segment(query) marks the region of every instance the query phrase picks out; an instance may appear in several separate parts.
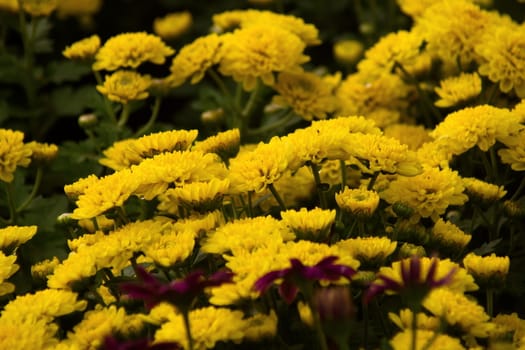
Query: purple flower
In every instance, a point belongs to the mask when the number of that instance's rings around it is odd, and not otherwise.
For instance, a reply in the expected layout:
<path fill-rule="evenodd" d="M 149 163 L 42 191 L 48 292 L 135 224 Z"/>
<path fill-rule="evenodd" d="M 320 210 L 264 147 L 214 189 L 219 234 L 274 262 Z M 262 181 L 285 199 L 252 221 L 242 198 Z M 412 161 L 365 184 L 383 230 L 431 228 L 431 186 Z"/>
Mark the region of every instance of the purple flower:
<path fill-rule="evenodd" d="M 163 301 L 168 302 L 179 308 L 184 308 L 188 307 L 195 297 L 207 287 L 217 286 L 232 281 L 233 273 L 226 271 L 219 271 L 207 278 L 201 270 L 197 270 L 192 272 L 183 279 L 169 282 L 162 282 L 149 273 L 142 266 L 138 266 L 134 269 L 140 282 L 131 282 L 121 284 L 120 289 L 132 299 L 141 299 L 144 301 L 146 308 L 150 309 Z"/>
<path fill-rule="evenodd" d="M 183 348 L 177 343 L 173 342 L 166 342 L 151 344 L 148 339 L 128 340 L 119 340 L 112 336 L 106 337 L 102 346 L 101 350 L 179 350 Z"/>
<path fill-rule="evenodd" d="M 357 271 L 346 265 L 334 264 L 338 257 L 334 256 L 330 256 L 323 259 L 314 266 L 306 266 L 302 264 L 300 260 L 294 258 L 290 259 L 291 267 L 284 269 L 269 272 L 257 280 L 253 287 L 257 292 L 264 293 L 278 278 L 283 280 L 279 287 L 279 293 L 287 303 L 291 303 L 295 298 L 299 289 L 305 282 L 323 280 L 335 281 L 343 277 L 350 279 Z"/>
<path fill-rule="evenodd" d="M 443 277 L 436 280 L 436 273 L 438 262 L 438 258 L 432 258 L 430 266 L 426 275 L 422 280 L 421 271 L 421 260 L 419 256 L 413 256 L 409 259 L 401 260 L 401 283 L 385 275 L 378 274 L 379 282 L 371 284 L 365 294 L 364 301 L 367 303 L 378 294 L 382 294 L 386 291 L 391 291 L 405 294 L 407 296 L 417 300 L 414 302 L 421 302 L 424 297 L 430 290 L 450 283 L 457 269 L 453 268 Z"/>

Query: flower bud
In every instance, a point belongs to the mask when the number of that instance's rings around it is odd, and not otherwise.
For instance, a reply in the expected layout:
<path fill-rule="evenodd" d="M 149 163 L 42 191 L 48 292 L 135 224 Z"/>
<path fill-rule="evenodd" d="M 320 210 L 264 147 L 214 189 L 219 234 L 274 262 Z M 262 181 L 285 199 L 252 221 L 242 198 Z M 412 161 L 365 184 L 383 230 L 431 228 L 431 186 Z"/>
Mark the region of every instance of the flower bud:
<path fill-rule="evenodd" d="M 85 114 L 81 115 L 78 119 L 78 125 L 83 128 L 90 128 L 94 126 L 98 123 L 98 118 L 95 114 L 91 113 L 87 114 Z"/>

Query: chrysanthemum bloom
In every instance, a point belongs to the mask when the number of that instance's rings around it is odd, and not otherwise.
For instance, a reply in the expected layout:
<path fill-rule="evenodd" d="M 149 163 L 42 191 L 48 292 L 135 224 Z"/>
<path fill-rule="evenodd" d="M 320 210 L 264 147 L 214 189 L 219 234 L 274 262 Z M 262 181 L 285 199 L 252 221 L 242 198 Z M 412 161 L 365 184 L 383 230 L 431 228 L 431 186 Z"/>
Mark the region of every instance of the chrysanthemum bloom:
<path fill-rule="evenodd" d="M 321 77 L 313 73 L 307 72 L 281 72 L 278 76 L 277 82 L 272 87 L 279 93 L 272 98 L 272 103 L 280 106 L 293 108 L 294 112 L 306 120 L 319 119 L 325 119 L 329 113 L 334 112 L 337 108 L 338 101 L 333 92 L 333 88 L 329 85 L 325 83 Z"/>
<path fill-rule="evenodd" d="M 195 143 L 192 149 L 201 151 L 205 153 L 214 153 L 219 155 L 223 161 L 226 161 L 235 156 L 236 156 L 240 149 L 240 130 L 237 128 L 221 132 L 220 132 L 215 135 L 210 136 L 203 140 L 195 142 Z"/>
<path fill-rule="evenodd" d="M 197 138 L 198 130 L 171 130 L 148 134 L 137 139 L 128 139 L 117 141 L 110 147 L 103 151 L 104 158 L 99 159 L 99 163 L 114 170 L 120 170 L 138 164 L 143 160 L 164 152 L 183 151 L 189 149 L 195 139 Z"/>
<path fill-rule="evenodd" d="M 144 62 L 150 62 L 154 64 L 164 64 L 167 56 L 172 55 L 175 51 L 164 43 L 159 37 L 145 32 L 136 32 L 134 33 L 125 33 L 117 35 L 108 39 L 96 54 L 93 69 L 97 71 L 102 70 L 112 71 L 121 68 L 136 68 Z"/>
<path fill-rule="evenodd" d="M 498 327 L 494 335 L 490 335 L 495 337 L 509 335 L 507 334 L 512 334 L 513 342 L 515 346 L 516 346 L 523 342 L 525 335 L 525 320 L 519 317 L 517 313 L 514 312 L 510 314 L 506 314 L 500 313 L 491 319 Z"/>
<path fill-rule="evenodd" d="M 60 262 L 57 257 L 53 257 L 52 259 L 46 259 L 39 262 L 31 266 L 31 276 L 34 278 L 44 280 L 48 277 L 47 276 L 53 273 L 54 269 Z"/>
<path fill-rule="evenodd" d="M 58 153 L 58 146 L 54 144 L 42 143 L 34 141 L 29 142 L 25 145 L 32 150 L 31 159 L 32 163 L 38 165 L 47 164 L 53 161 L 56 157 Z"/>
<path fill-rule="evenodd" d="M 485 203 L 491 203 L 495 202 L 504 197 L 507 193 L 503 186 L 498 186 L 494 184 L 489 183 L 476 178 L 470 177 L 462 178 L 465 189 L 468 196 L 472 199 L 478 200 Z"/>
<path fill-rule="evenodd" d="M 378 207 L 380 198 L 377 192 L 363 188 L 355 189 L 345 188 L 342 192 L 336 193 L 335 198 L 336 202 L 340 209 L 357 218 L 370 218 Z"/>
<path fill-rule="evenodd" d="M 158 206 L 159 210 L 164 210 L 171 212 L 170 208 L 174 208 L 181 206 L 189 210 L 194 210 L 200 213 L 208 212 L 217 209 L 221 206 L 224 195 L 229 191 L 230 181 L 227 179 L 217 179 L 215 178 L 207 182 L 194 182 L 178 187 L 169 189 L 158 197 L 160 202 Z"/>
<path fill-rule="evenodd" d="M 444 251 L 453 255 L 460 253 L 467 245 L 470 241 L 472 237 L 471 235 L 465 233 L 458 227 L 452 223 L 444 220 L 440 218 L 435 222 L 434 226 L 431 231 L 431 236 L 430 238 L 431 242 L 435 244 Z"/>
<path fill-rule="evenodd" d="M 17 255 L 11 255 L 7 256 L 2 252 L 0 250 L 0 297 L 6 294 L 11 293 L 15 290 L 15 285 L 12 283 L 6 281 L 19 269 L 19 265 L 14 263 L 17 259 Z"/>
<path fill-rule="evenodd" d="M 106 75 L 103 85 L 97 85 L 96 88 L 99 92 L 106 96 L 109 100 L 126 104 L 132 101 L 146 99 L 149 95 L 148 90 L 151 85 L 151 77 L 148 75 L 142 75 L 134 71 L 120 70 L 110 75 Z"/>
<path fill-rule="evenodd" d="M 93 15 L 97 13 L 101 8 L 104 0 L 78 0 L 72 1 L 70 0 L 66 1 L 62 0 L 57 2 L 56 14 L 58 18 L 63 19 L 69 17 L 76 17 L 84 21 L 89 23 Z"/>
<path fill-rule="evenodd" d="M 336 214 L 335 210 L 324 210 L 320 208 L 315 208 L 311 210 L 307 210 L 306 208 L 302 208 L 299 210 L 289 210 L 281 212 L 282 221 L 294 232 L 297 238 L 315 241 L 324 241 L 327 239 L 329 231 L 335 219 Z"/>
<path fill-rule="evenodd" d="M 195 233 L 190 230 L 180 232 L 169 232 L 159 235 L 155 238 L 144 249 L 144 254 L 147 259 L 151 259 L 156 264 L 165 267 L 169 267 L 173 266 L 177 263 L 184 261 L 193 251 L 195 244 Z"/>
<path fill-rule="evenodd" d="M 484 308 L 473 299 L 463 294 L 444 288 L 440 288 L 432 291 L 423 302 L 423 307 L 433 315 L 443 319 L 450 326 L 457 327 L 461 331 L 476 337 L 485 338 L 495 330 L 495 324 L 489 322 L 490 316 L 485 312 Z"/>
<path fill-rule="evenodd" d="M 94 58 L 100 47 L 101 43 L 100 37 L 97 35 L 93 35 L 89 37 L 78 41 L 65 48 L 62 53 L 66 58 L 73 60 L 90 60 Z"/>
<path fill-rule="evenodd" d="M 195 84 L 202 80 L 207 70 L 216 64 L 221 60 L 223 53 L 221 49 L 223 42 L 223 37 L 213 33 L 206 36 L 200 37 L 183 47 L 173 59 L 170 69 L 170 74 L 167 78 L 171 86 L 176 87 L 183 84 L 186 80 L 190 79 L 190 84 Z"/>
<path fill-rule="evenodd" d="M 134 268 L 140 282 L 128 282 L 120 284 L 120 289 L 132 299 L 140 299 L 144 301 L 146 308 L 150 309 L 162 302 L 167 302 L 173 305 L 183 312 L 187 312 L 191 306 L 191 301 L 207 288 L 231 282 L 233 276 L 230 272 L 224 271 L 218 271 L 206 278 L 201 270 L 195 270 L 183 279 L 169 282 L 163 282 L 140 266 Z"/>
<path fill-rule="evenodd" d="M 347 40 L 341 40 L 335 43 L 332 50 L 334 55 L 335 60 L 342 64 L 349 65 L 355 64 L 359 59 L 362 55 L 364 51 L 364 46 L 360 41 L 356 40 L 349 39 Z"/>
<path fill-rule="evenodd" d="M 17 12 L 19 9 L 19 4 L 18 0 L 3 0 L 1 1 L 0 2 L 0 9 L 6 11 L 13 12 Z"/>
<path fill-rule="evenodd" d="M 56 8 L 59 0 L 25 0 L 21 2 L 23 10 L 33 16 L 49 16 Z"/>
<path fill-rule="evenodd" d="M 445 119 L 439 124 L 435 128 L 430 134 L 435 140 L 442 140 L 447 142 L 449 151 L 457 155 L 462 154 L 474 146 L 478 146 L 482 151 L 486 151 L 498 141 L 502 141 L 508 136 L 516 133 L 516 131 L 522 129 L 519 117 L 506 108 L 499 108 L 488 105 L 480 105 L 475 107 L 468 107 L 448 114 Z"/>
<path fill-rule="evenodd" d="M 162 17 L 155 18 L 153 24 L 153 29 L 154 33 L 165 40 L 170 40 L 178 37 L 187 32 L 191 25 L 193 21 L 191 13 L 188 11 L 181 12 L 170 13 Z"/>
<path fill-rule="evenodd" d="M 37 230 L 37 226 L 9 226 L 4 228 L 0 229 L 0 250 L 9 255 L 15 252 L 18 247 L 22 244 L 28 241 L 36 234 Z"/>
<path fill-rule="evenodd" d="M 64 191 L 68 198 L 72 200 L 76 200 L 80 195 L 84 193 L 87 188 L 98 181 L 98 176 L 91 174 L 86 177 L 79 179 L 73 183 L 64 186 Z"/>
<path fill-rule="evenodd" d="M 393 350 L 403 350 L 410 349 L 410 347 L 414 338 L 413 332 L 416 332 L 416 349 L 419 350 L 425 349 L 426 350 L 439 350 L 443 349 L 452 350 L 463 350 L 465 349 L 460 340 L 445 334 L 438 334 L 432 331 L 419 329 L 419 330 L 407 329 L 394 335 L 389 342 L 389 344 Z"/>
<path fill-rule="evenodd" d="M 412 329 L 413 323 L 413 313 L 410 309 L 406 308 L 400 310 L 398 314 L 391 312 L 387 313 L 389 318 L 399 329 L 404 330 Z M 416 318 L 416 329 L 430 330 L 434 331 L 439 329 L 440 321 L 437 317 L 429 316 L 422 312 L 418 312 Z"/>
<path fill-rule="evenodd" d="M 498 150 L 498 154 L 502 162 L 510 165 L 513 170 L 518 171 L 525 171 L 525 129 L 519 132 L 518 134 L 510 136 L 504 139 L 503 142 L 507 147 Z"/>
<path fill-rule="evenodd" d="M 27 145 L 23 143 L 24 134 L 21 132 L 8 129 L 0 129 L 0 180 L 6 182 L 11 182 L 14 178 L 14 173 L 17 167 L 20 166 L 27 167 L 31 161 L 30 157 L 32 153 L 31 148 L 27 147 Z"/>
<path fill-rule="evenodd" d="M 215 28 L 222 32 L 222 31 L 238 27 L 244 28 L 256 25 L 269 25 L 281 28 L 291 32 L 296 35 L 308 46 L 320 44 L 319 33 L 317 28 L 311 24 L 305 23 L 303 19 L 292 15 L 282 14 L 269 11 L 249 9 L 247 10 L 239 10 L 227 11 L 222 13 L 214 14 L 212 18 Z"/>
<path fill-rule="evenodd" d="M 388 137 L 394 138 L 398 140 L 403 144 L 407 145 L 409 150 L 416 150 L 425 143 L 432 140 L 429 134 L 430 130 L 426 129 L 421 125 L 415 125 L 407 124 L 397 123 L 388 126 L 384 128 L 384 135 Z"/>
<path fill-rule="evenodd" d="M 501 257 L 497 256 L 493 253 L 491 255 L 483 257 L 472 253 L 470 253 L 463 258 L 463 265 L 471 275 L 473 275 L 477 283 L 483 286 L 498 288 L 504 283 L 509 270 L 510 260 L 508 256 Z"/>
<path fill-rule="evenodd" d="M 344 251 L 347 252 L 356 259 L 360 261 L 362 269 L 372 268 L 376 268 L 382 265 L 385 261 L 395 250 L 397 246 L 397 242 L 391 240 L 385 237 L 359 237 L 344 240 L 337 242 L 336 245 Z"/>
<path fill-rule="evenodd" d="M 498 83 L 501 91 L 508 94 L 512 89 L 521 98 L 525 98 L 525 57 L 521 54 L 525 48 L 525 27 L 516 25 L 501 25 L 492 27 L 489 33 L 486 34 L 490 40 L 485 40 L 476 46 L 476 52 L 483 58 L 478 70 L 480 74 L 488 77 L 493 83 Z"/>
<path fill-rule="evenodd" d="M 440 215 L 444 214 L 448 207 L 452 205 L 462 205 L 469 199 L 464 193 L 464 186 L 462 180 L 456 171 L 448 169 L 440 170 L 436 168 L 427 168 L 422 174 L 411 177 L 399 177 L 395 180 L 391 182 L 389 187 L 380 193 L 381 198 L 392 204 L 397 202 L 406 204 L 415 211 L 414 216 L 426 218 L 429 217 L 436 221 L 438 220 Z"/>
<path fill-rule="evenodd" d="M 461 73 L 459 76 L 451 77 L 445 79 L 440 82 L 440 86 L 435 88 L 435 91 L 440 98 L 435 103 L 436 106 L 441 107 L 451 107 L 465 102 L 479 95 L 482 89 L 481 79 L 477 73 Z"/>
<path fill-rule="evenodd" d="M 303 54 L 305 44 L 300 38 L 291 32 L 279 27 L 269 26 L 260 24 L 239 29 L 228 35 L 224 35 L 223 56 L 220 62 L 219 70 L 222 75 L 232 76 L 235 81 L 242 82 L 244 89 L 249 91 L 254 89 L 258 78 L 268 85 L 272 85 L 275 81 L 274 72 L 291 71 L 300 69 L 300 65 L 308 61 L 309 57 Z"/>
<path fill-rule="evenodd" d="M 290 261 L 291 267 L 285 269 L 273 271 L 266 274 L 256 281 L 253 287 L 257 292 L 265 293 L 276 280 L 282 281 L 279 285 L 279 293 L 284 300 L 289 304 L 293 301 L 300 289 L 304 293 L 310 291 L 312 282 L 323 280 L 328 281 L 337 281 L 343 277 L 350 279 L 356 272 L 354 269 L 346 265 L 334 264 L 338 257 L 334 256 L 330 256 L 325 258 L 313 266 L 306 266 L 302 264 L 300 260 L 292 258 Z"/>

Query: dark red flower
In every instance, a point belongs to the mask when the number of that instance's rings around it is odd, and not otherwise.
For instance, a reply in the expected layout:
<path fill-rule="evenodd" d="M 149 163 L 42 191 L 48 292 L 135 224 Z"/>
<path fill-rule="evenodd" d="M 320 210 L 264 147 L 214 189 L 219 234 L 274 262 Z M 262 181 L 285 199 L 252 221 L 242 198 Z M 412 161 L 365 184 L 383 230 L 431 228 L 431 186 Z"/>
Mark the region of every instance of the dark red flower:
<path fill-rule="evenodd" d="M 343 277 L 350 279 L 357 271 L 346 265 L 334 264 L 338 257 L 334 256 L 330 256 L 323 259 L 314 266 L 304 266 L 300 260 L 294 258 L 290 259 L 291 267 L 284 269 L 269 272 L 257 280 L 253 287 L 256 291 L 263 293 L 277 280 L 281 279 L 283 280 L 279 287 L 279 293 L 288 304 L 294 300 L 301 285 L 306 282 L 324 280 L 335 281 Z"/>

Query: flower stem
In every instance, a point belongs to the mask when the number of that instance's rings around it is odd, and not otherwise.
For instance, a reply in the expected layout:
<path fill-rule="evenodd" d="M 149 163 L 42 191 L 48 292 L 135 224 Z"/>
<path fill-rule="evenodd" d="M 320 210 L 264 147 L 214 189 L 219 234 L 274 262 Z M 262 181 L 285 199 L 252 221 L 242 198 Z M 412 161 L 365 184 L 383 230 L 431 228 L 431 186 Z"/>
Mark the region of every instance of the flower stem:
<path fill-rule="evenodd" d="M 129 118 L 130 112 L 130 107 L 128 103 L 124 103 L 122 109 L 121 114 L 118 121 L 117 125 L 119 128 L 119 129 L 123 127 L 127 122 Z"/>
<path fill-rule="evenodd" d="M 146 134 L 146 133 L 150 131 L 151 128 L 157 119 L 161 104 L 162 100 L 162 97 L 158 96 L 155 99 L 152 109 L 152 112 L 150 117 L 146 124 L 143 125 L 135 134 L 136 137 L 139 137 Z"/>
<path fill-rule="evenodd" d="M 254 129 L 249 129 L 247 130 L 247 134 L 253 136 L 264 134 L 268 132 L 276 130 L 280 128 L 288 126 L 292 121 L 295 122 L 296 117 L 292 110 L 291 110 L 287 113 L 281 118 L 275 122 L 270 124 L 264 125 L 258 128 Z"/>
<path fill-rule="evenodd" d="M 287 210 L 286 206 L 283 200 L 275 188 L 273 184 L 268 184 L 268 188 L 272 194 L 275 198 L 279 205 L 283 211 Z"/>
<path fill-rule="evenodd" d="M 322 209 L 327 209 L 327 200 L 325 195 L 325 191 L 323 191 L 322 186 L 322 184 L 319 173 L 319 169 L 318 165 L 315 164 L 310 162 L 309 164 L 313 174 L 316 185 L 317 190 L 320 202 L 320 205 Z"/>
<path fill-rule="evenodd" d="M 411 338 L 411 348 L 412 350 L 416 350 L 417 348 L 417 317 L 418 313 L 416 310 L 412 310 L 412 322 L 411 327 L 412 331 Z"/>
<path fill-rule="evenodd" d="M 17 223 L 17 214 L 15 202 L 14 203 L 13 187 L 12 183 L 5 183 L 7 200 L 8 205 L 9 209 L 9 217 L 8 224 L 12 225 Z"/>
<path fill-rule="evenodd" d="M 322 328 L 322 326 L 319 315 L 319 314 L 309 297 L 308 305 L 310 309 L 313 318 L 315 331 L 316 331 L 320 347 L 320 349 L 324 350 L 328 350 L 327 342 L 326 341 L 326 337 Z"/>
<path fill-rule="evenodd" d="M 188 346 L 189 350 L 193 350 L 194 348 L 194 344 L 193 339 L 191 333 L 190 323 L 189 316 L 189 311 L 187 310 L 185 310 L 182 314 L 185 327 L 186 334 L 188 342 Z"/>
<path fill-rule="evenodd" d="M 487 288 L 486 293 L 486 307 L 487 313 L 492 319 L 493 314 L 494 304 L 494 290 L 491 288 Z"/>
<path fill-rule="evenodd" d="M 111 103 L 109 99 L 104 95 L 103 96 L 104 106 L 106 110 L 107 115 L 111 119 L 113 123 L 117 124 L 117 120 L 115 112 L 111 105 Z M 96 80 L 98 85 L 103 85 L 103 81 L 101 76 L 99 72 L 97 71 L 93 71 Z"/>
<path fill-rule="evenodd" d="M 36 176 L 35 174 L 35 179 L 32 190 L 28 197 L 27 197 L 23 203 L 16 208 L 16 212 L 19 213 L 27 207 L 35 197 L 42 182 L 43 174 L 43 168 L 39 166 L 37 169 Z"/>

